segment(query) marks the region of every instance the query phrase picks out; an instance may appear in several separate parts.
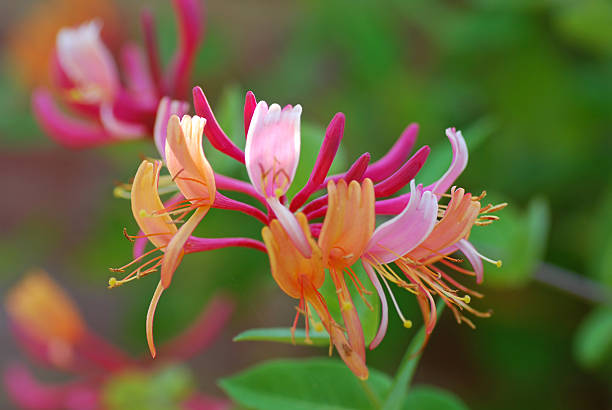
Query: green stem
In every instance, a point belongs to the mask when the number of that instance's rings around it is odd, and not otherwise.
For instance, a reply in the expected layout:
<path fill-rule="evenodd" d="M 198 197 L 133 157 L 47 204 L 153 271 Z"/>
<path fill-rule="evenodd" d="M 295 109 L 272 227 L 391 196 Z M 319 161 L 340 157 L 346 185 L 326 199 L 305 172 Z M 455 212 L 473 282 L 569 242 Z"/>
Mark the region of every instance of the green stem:
<path fill-rule="evenodd" d="M 382 407 L 383 410 L 396 410 L 400 409 L 410 384 L 419 361 L 422 354 L 419 350 L 422 346 L 425 339 L 425 323 L 413 338 L 407 349 L 396 373 L 392 387 Z M 439 300 L 436 307 L 437 313 L 437 317 L 439 318 L 445 306 L 443 300 Z"/>
<path fill-rule="evenodd" d="M 360 381 L 365 392 L 368 397 L 369 400 L 373 407 L 372 408 L 377 410 L 381 409 L 381 403 L 378 396 L 376 395 L 366 380 L 361 380 Z"/>

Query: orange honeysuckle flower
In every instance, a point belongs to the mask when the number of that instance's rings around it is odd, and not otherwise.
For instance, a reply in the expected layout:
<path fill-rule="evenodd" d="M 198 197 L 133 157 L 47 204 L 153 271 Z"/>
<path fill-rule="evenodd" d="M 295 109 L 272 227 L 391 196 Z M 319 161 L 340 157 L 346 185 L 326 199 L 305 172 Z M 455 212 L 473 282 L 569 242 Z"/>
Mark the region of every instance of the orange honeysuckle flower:
<path fill-rule="evenodd" d="M 306 217 L 303 213 L 297 213 L 296 218 L 311 247 L 311 255 L 307 258 L 299 251 L 279 221 L 274 220 L 262 230 L 262 236 L 267 248 L 271 266 L 272 275 L 283 291 L 293 298 L 300 300 L 299 309 L 294 322 L 293 330 L 295 330 L 300 311 L 304 314 L 307 334 L 310 317 L 309 304 L 313 307 L 329 334 L 331 343 L 335 346 L 340 356 L 355 375 L 361 379 L 368 379 L 368 370 L 365 364 L 364 356 L 357 352 L 346 338 L 344 332 L 332 318 L 327 308 L 326 302 L 318 291 L 325 279 L 324 264 L 322 257 L 321 250 L 312 237 Z"/>
<path fill-rule="evenodd" d="M 47 348 L 46 354 L 51 362 L 61 367 L 65 367 L 73 361 L 74 345 L 86 334 L 86 326 L 76 307 L 62 289 L 42 270 L 37 270 L 31 272 L 16 286 L 8 293 L 5 299 L 5 304 L 10 320 L 31 338 Z"/>
<path fill-rule="evenodd" d="M 182 259 L 184 245 L 196 227 L 206 214 L 214 202 L 216 193 L 214 174 L 212 169 L 204 154 L 202 146 L 202 137 L 206 120 L 197 116 L 192 117 L 185 115 L 180 122 L 178 116 L 172 115 L 168 123 L 166 146 L 166 164 L 174 180 L 187 202 L 182 208 L 180 207 L 171 212 L 181 212 L 182 216 L 194 209 L 196 210 L 187 221 L 181 227 L 168 245 L 165 258 L 162 263 L 161 279 L 164 289 L 169 286 L 174 272 Z"/>
<path fill-rule="evenodd" d="M 318 241 L 322 253 L 325 266 L 328 270 L 336 288 L 340 307 L 350 343 L 353 348 L 362 358 L 365 363 L 365 346 L 363 330 L 344 278 L 346 272 L 349 276 L 363 298 L 366 291 L 353 271 L 351 267 L 362 255 L 374 230 L 375 222 L 374 204 L 375 200 L 373 182 L 367 178 L 360 184 L 354 180 L 347 184 L 343 179 L 339 180 L 337 184 L 330 180 L 327 186 L 328 192 L 328 207 Z"/>

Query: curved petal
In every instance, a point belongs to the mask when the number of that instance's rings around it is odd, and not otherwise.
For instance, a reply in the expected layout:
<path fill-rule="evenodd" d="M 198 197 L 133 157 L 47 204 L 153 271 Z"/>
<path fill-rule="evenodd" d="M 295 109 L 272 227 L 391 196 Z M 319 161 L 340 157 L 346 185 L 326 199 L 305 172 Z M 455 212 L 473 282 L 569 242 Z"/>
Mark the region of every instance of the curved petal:
<path fill-rule="evenodd" d="M 482 260 L 479 254 L 471 243 L 465 239 L 460 239 L 456 244 L 457 248 L 464 254 L 472 266 L 476 275 L 476 279 L 479 284 L 483 282 L 483 265 Z"/>
<path fill-rule="evenodd" d="M 397 216 L 379 226 L 372 236 L 366 249 L 366 255 L 372 256 L 377 263 L 388 263 L 398 259 L 409 252 L 417 246 L 431 233 L 437 220 L 437 213 L 438 209 L 436 197 L 429 191 L 423 192 L 421 187 L 415 188 L 414 179 L 411 183 L 411 198 L 405 209 Z"/>
<path fill-rule="evenodd" d="M 452 146 L 453 158 L 450 166 L 446 173 L 431 187 L 431 191 L 435 193 L 439 198 L 442 194 L 446 193 L 466 167 L 468 159 L 468 151 L 467 146 L 461 132 L 456 130 L 455 128 L 447 128 L 446 133 Z"/>
<path fill-rule="evenodd" d="M 388 306 L 385 293 L 378 278 L 371 265 L 367 261 L 362 260 L 362 264 L 370 280 L 374 286 L 379 297 L 381 304 L 381 321 L 377 332 L 369 347 L 370 351 L 371 350 L 377 347 L 383 339 L 386 333 L 388 325 Z"/>
<path fill-rule="evenodd" d="M 159 175 L 161 165 L 160 161 L 152 162 L 145 160 L 141 164 L 137 172 L 132 186 L 131 197 L 131 204 L 133 215 L 140 228 L 154 245 L 161 248 L 165 247 L 176 233 L 177 229 L 170 216 L 164 212 L 164 206 L 157 191 Z"/>
<path fill-rule="evenodd" d="M 57 142 L 62 145 L 69 148 L 86 148 L 105 144 L 116 140 L 98 123 L 82 121 L 64 114 L 56 105 L 50 93 L 45 89 L 36 89 L 32 95 L 32 107 L 34 114 L 43 130 Z"/>

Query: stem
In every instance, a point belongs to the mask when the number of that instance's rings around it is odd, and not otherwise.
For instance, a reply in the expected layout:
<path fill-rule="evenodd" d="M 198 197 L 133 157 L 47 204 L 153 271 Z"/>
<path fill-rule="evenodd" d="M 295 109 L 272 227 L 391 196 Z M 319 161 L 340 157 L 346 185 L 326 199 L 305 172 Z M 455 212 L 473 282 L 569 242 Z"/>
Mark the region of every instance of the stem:
<path fill-rule="evenodd" d="M 373 407 L 372 408 L 377 410 L 381 409 L 381 403 L 378 397 L 371 388 L 366 380 L 360 380 L 360 382 L 369 400 Z"/>
<path fill-rule="evenodd" d="M 422 346 L 425 340 L 425 333 L 426 325 L 423 325 L 416 335 L 413 338 L 407 349 L 396 373 L 392 387 L 382 407 L 383 410 L 396 410 L 400 409 L 423 351 Z M 441 298 L 436 305 L 438 320 L 445 306 L 444 302 Z"/>
<path fill-rule="evenodd" d="M 612 303 L 612 293 L 595 281 L 578 274 L 548 263 L 541 263 L 534 275 L 534 279 L 540 282 L 590 302 L 598 304 Z"/>

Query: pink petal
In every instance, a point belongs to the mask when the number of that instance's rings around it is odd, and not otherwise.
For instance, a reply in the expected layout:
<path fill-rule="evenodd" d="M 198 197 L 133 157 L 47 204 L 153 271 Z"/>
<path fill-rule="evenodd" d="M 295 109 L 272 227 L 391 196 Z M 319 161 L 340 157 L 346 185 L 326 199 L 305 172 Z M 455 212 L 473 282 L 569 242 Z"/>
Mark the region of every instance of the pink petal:
<path fill-rule="evenodd" d="M 269 221 L 267 216 L 263 212 L 256 208 L 252 206 L 236 200 L 226 197 L 221 194 L 217 192 L 215 196 L 214 202 L 212 206 L 219 209 L 225 209 L 239 211 L 254 217 L 263 223 L 267 225 Z"/>
<path fill-rule="evenodd" d="M 401 167 L 389 177 L 375 185 L 375 195 L 377 198 L 391 196 L 401 189 L 413 179 L 414 179 L 424 164 L 430 152 L 430 148 L 428 146 L 424 146 L 416 153 Z"/>
<path fill-rule="evenodd" d="M 259 250 L 265 253 L 267 252 L 265 245 L 260 241 L 249 238 L 234 237 L 224 238 L 203 238 L 191 236 L 185 245 L 185 252 L 188 253 L 200 252 L 225 248 L 228 247 L 244 247 Z"/>
<path fill-rule="evenodd" d="M 286 193 L 293 180 L 298 165 L 300 149 L 300 125 L 301 105 L 296 105 L 293 109 L 283 111 L 278 104 L 273 104 L 268 108 L 266 101 L 260 101 L 255 109 L 249 129 L 245 150 L 245 163 L 250 180 L 258 193 L 268 198 L 278 198 Z"/>
<path fill-rule="evenodd" d="M 140 48 L 134 44 L 126 44 L 121 51 L 121 57 L 122 67 L 125 74 L 128 91 L 137 99 L 152 104 L 156 104 L 158 100 L 158 96 L 157 89 L 153 81 L 145 56 Z"/>
<path fill-rule="evenodd" d="M 376 290 L 380 300 L 381 304 L 381 321 L 377 332 L 369 347 L 370 350 L 372 350 L 380 344 L 384 337 L 386 333 L 388 325 L 388 307 L 387 303 L 386 296 L 378 278 L 371 265 L 365 261 L 362 261 L 363 266 L 370 280 L 374 286 Z"/>
<path fill-rule="evenodd" d="M 119 76 L 115 62 L 110 52 L 100 38 L 101 23 L 92 21 L 75 28 L 63 28 L 58 32 L 56 44 L 57 54 L 59 63 L 72 82 L 78 87 L 85 100 L 98 102 L 111 100 L 120 87 Z"/>
<path fill-rule="evenodd" d="M 467 146 L 463 137 L 461 131 L 456 131 L 455 128 L 447 128 L 446 133 L 452 146 L 453 158 L 450 166 L 446 173 L 431 187 L 431 191 L 440 196 L 448 191 L 458 177 L 466 167 L 468 159 L 468 151 Z"/>
<path fill-rule="evenodd" d="M 367 168 L 370 158 L 370 153 L 364 153 L 352 164 L 349 170 L 345 173 L 343 177 L 338 177 L 326 178 L 325 183 L 329 180 L 339 181 L 340 179 L 344 179 L 347 183 L 354 180 L 361 182 L 364 178 L 364 173 Z M 303 212 L 308 213 L 327 205 L 328 199 L 328 193 L 322 196 L 313 200 L 303 208 Z"/>
<path fill-rule="evenodd" d="M 177 98 L 184 98 L 186 96 L 190 82 L 190 74 L 194 59 L 199 45 L 202 39 L 204 27 L 203 11 L 200 9 L 198 0 L 173 0 L 173 4 L 177 19 L 177 24 L 179 35 L 179 39 L 176 52 L 169 66 L 167 77 L 168 85 L 168 91 L 171 96 Z"/>
<path fill-rule="evenodd" d="M 153 17 L 150 11 L 145 9 L 141 14 L 141 22 L 143 29 L 144 40 L 147 59 L 153 82 L 156 88 L 158 95 L 162 95 L 166 94 L 165 86 L 162 80 L 162 71 L 157 44 L 155 25 Z"/>
<path fill-rule="evenodd" d="M 326 133 L 314 166 L 306 185 L 298 192 L 291 202 L 289 209 L 293 212 L 305 203 L 309 196 L 322 185 L 324 181 L 335 157 L 344 133 L 345 117 L 343 113 L 337 113 L 333 118 L 327 128 Z"/>
<path fill-rule="evenodd" d="M 253 114 L 257 105 L 257 102 L 253 92 L 248 90 L 245 97 L 244 114 L 245 138 L 248 134 L 249 127 L 252 119 Z"/>
<path fill-rule="evenodd" d="M 180 118 L 189 111 L 189 105 L 186 101 L 172 100 L 168 97 L 164 97 L 160 100 L 155 121 L 153 134 L 155 143 L 161 158 L 165 160 L 165 151 L 167 131 L 167 125 L 169 120 L 172 115 L 176 115 Z"/>
<path fill-rule="evenodd" d="M 287 234 L 291 239 L 295 246 L 305 258 L 311 258 L 312 250 L 304 233 L 295 215 L 275 198 L 268 199 L 268 201 L 277 218 Z"/>
<path fill-rule="evenodd" d="M 85 410 L 98 408 L 99 404 L 99 394 L 97 390 L 86 386 L 69 383 L 49 385 L 43 384 L 37 381 L 31 374 L 25 366 L 18 364 L 12 364 L 4 370 L 4 383 L 5 389 L 12 401 L 20 407 L 24 408 L 39 409 L 81 409 Z"/>
<path fill-rule="evenodd" d="M 476 275 L 476 280 L 478 284 L 482 283 L 483 279 L 483 265 L 482 260 L 479 254 L 471 243 L 464 239 L 460 239 L 456 244 L 457 248 L 464 254 L 472 266 Z"/>
<path fill-rule="evenodd" d="M 129 123 L 121 120 L 115 115 L 113 106 L 105 103 L 100 106 L 100 120 L 103 126 L 110 134 L 119 139 L 133 139 L 142 137 L 147 134 L 147 130 L 145 126 L 141 124 Z"/>
<path fill-rule="evenodd" d="M 69 148 L 87 148 L 98 145 L 107 144 L 116 140 L 102 127 L 96 123 L 86 122 L 67 116 L 57 108 L 50 93 L 44 89 L 36 89 L 32 95 L 32 109 L 39 123 L 45 132 L 51 136 L 55 141 Z"/>
<path fill-rule="evenodd" d="M 416 140 L 419 128 L 418 124 L 413 123 L 406 128 L 393 146 L 381 159 L 369 166 L 366 172 L 365 177 L 372 179 L 374 183 L 389 177 L 405 162 Z"/>
<path fill-rule="evenodd" d="M 428 191 L 423 192 L 421 187 L 415 188 L 414 179 L 411 183 L 411 198 L 405 209 L 397 216 L 379 226 L 375 231 L 367 245 L 365 253 L 371 256 L 373 261 L 380 263 L 389 263 L 399 258 L 409 252 L 421 243 L 431 232 L 437 220 L 438 205 L 435 195 Z"/>
<path fill-rule="evenodd" d="M 206 119 L 206 125 L 204 131 L 206 136 L 214 147 L 220 151 L 242 163 L 246 162 L 244 152 L 235 145 L 223 131 L 218 123 L 206 98 L 201 88 L 199 87 L 194 87 L 193 92 L 194 106 L 196 114 L 201 117 Z"/>

